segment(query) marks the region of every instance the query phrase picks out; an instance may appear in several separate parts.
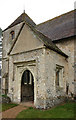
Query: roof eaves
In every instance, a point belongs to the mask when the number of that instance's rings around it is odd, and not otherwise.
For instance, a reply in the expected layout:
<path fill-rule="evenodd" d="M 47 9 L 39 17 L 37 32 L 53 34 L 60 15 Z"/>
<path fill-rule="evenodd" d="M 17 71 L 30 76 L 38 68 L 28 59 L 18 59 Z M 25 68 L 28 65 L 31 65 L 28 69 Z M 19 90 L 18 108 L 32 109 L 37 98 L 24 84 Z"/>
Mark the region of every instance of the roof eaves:
<path fill-rule="evenodd" d="M 29 26 L 35 33 L 44 43 L 45 46 L 54 51 L 62 55 L 67 58 L 69 56 L 67 55 L 63 52 L 52 42 L 50 38 L 47 37 L 39 31 L 34 27 L 32 27 L 32 26 L 28 24 Z"/>
<path fill-rule="evenodd" d="M 54 43 L 57 43 L 63 41 L 67 39 L 68 40 L 74 38 L 76 38 L 76 35 L 73 35 L 71 36 L 59 39 L 55 39 L 51 41 Z"/>
<path fill-rule="evenodd" d="M 46 48 L 48 48 L 58 53 L 59 54 L 60 54 L 65 57 L 68 58 L 68 55 L 67 55 L 59 49 L 59 51 L 57 47 L 57 49 L 55 49 L 49 46 L 46 46 Z"/>
<path fill-rule="evenodd" d="M 12 52 L 13 47 L 15 44 L 21 32 L 24 25 L 25 24 L 27 24 L 32 30 L 32 32 L 33 30 L 35 34 L 41 39 L 45 46 L 54 51 L 66 57 L 69 57 L 64 53 L 52 42 L 50 38 L 47 37 L 36 29 L 36 28 L 32 26 L 28 23 L 25 21 L 22 26 L 15 40 L 15 41 L 12 46 L 8 54 L 10 54 L 11 50 Z"/>
<path fill-rule="evenodd" d="M 8 26 L 7 28 L 2 31 L 3 32 L 4 32 L 9 29 L 15 26 L 13 26 L 12 24 L 12 26 Z M 17 25 L 23 22 L 25 21 L 23 21 L 21 22 L 20 22 L 14 25 Z"/>
<path fill-rule="evenodd" d="M 52 44 L 51 44 L 48 42 L 46 42 L 45 45 L 46 47 L 58 53 L 67 58 L 68 58 L 68 55 L 67 55 L 63 52 L 52 42 Z"/>

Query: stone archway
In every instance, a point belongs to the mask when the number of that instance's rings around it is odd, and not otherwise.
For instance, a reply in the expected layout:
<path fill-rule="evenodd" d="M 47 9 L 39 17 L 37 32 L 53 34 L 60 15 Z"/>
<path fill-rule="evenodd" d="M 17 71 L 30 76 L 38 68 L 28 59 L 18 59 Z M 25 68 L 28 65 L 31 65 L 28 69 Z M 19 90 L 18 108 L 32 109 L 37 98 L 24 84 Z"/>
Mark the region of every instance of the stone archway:
<path fill-rule="evenodd" d="M 21 82 L 21 102 L 23 102 L 34 101 L 34 78 L 32 74 L 29 70 L 25 70 L 22 75 Z"/>

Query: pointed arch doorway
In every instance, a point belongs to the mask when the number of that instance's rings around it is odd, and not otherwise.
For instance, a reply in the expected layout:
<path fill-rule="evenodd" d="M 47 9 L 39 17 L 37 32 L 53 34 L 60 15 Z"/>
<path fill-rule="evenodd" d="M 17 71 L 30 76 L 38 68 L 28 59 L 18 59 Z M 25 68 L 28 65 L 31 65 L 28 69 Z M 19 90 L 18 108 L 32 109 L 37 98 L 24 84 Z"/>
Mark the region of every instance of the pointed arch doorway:
<path fill-rule="evenodd" d="M 29 70 L 25 70 L 22 75 L 21 84 L 21 102 L 23 102 L 34 101 L 34 78 L 32 74 Z"/>

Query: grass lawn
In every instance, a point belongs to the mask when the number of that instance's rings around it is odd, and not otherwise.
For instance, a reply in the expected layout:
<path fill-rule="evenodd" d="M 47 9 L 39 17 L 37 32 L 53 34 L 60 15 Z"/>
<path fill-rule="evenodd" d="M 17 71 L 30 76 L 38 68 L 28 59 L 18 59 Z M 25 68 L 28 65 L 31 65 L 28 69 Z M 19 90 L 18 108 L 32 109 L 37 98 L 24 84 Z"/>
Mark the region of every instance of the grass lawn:
<path fill-rule="evenodd" d="M 2 103 L 4 104 L 0 104 L 0 112 L 3 111 L 7 110 L 14 107 L 18 105 L 19 104 L 7 103 Z"/>
<path fill-rule="evenodd" d="M 9 103 L 4 103 L 0 104 L 0 112 L 7 110 L 14 107 L 18 105 L 19 104 Z M 7 98 L 8 96 L 4 94 L 5 95 L 1 95 L 0 93 L 0 97 Z"/>
<path fill-rule="evenodd" d="M 54 108 L 47 110 L 39 110 L 31 107 L 25 110 L 24 110 L 17 115 L 17 118 L 74 118 L 74 110 L 76 107 L 76 103 L 68 103 L 70 102 L 63 104 L 65 105 L 60 105 Z"/>

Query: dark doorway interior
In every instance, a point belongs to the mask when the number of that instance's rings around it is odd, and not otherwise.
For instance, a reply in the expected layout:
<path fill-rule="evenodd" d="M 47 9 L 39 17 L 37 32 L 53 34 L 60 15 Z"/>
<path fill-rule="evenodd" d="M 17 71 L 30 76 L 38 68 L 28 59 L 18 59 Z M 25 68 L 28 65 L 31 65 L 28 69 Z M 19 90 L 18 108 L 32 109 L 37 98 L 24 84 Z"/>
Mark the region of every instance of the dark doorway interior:
<path fill-rule="evenodd" d="M 32 73 L 28 70 L 24 71 L 24 72 L 22 76 L 21 87 L 21 102 L 23 102 L 34 101 L 34 79 Z"/>

